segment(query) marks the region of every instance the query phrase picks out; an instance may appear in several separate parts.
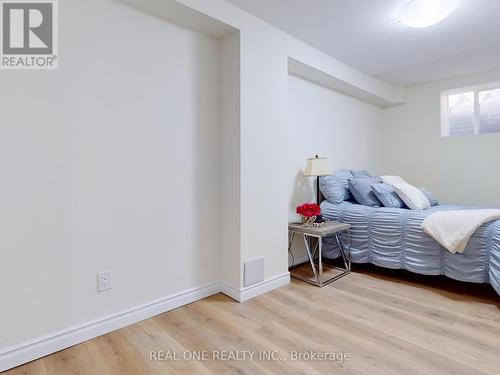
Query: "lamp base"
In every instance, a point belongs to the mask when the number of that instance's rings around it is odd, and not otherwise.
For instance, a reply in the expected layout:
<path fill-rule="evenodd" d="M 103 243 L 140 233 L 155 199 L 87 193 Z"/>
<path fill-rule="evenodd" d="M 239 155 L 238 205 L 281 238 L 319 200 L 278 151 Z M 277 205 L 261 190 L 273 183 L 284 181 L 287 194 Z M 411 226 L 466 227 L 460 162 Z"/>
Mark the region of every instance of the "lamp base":
<path fill-rule="evenodd" d="M 316 191 L 317 195 L 316 198 L 316 202 L 319 206 L 322 200 L 321 198 L 322 196 L 319 185 L 319 176 L 317 176 L 316 185 Z"/>

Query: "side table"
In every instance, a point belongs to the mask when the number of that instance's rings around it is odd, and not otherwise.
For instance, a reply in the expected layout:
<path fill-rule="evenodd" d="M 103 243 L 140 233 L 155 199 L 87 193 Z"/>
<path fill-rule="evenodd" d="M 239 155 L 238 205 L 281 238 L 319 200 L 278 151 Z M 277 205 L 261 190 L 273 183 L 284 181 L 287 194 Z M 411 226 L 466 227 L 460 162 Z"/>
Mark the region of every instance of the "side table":
<path fill-rule="evenodd" d="M 350 241 L 350 232 L 351 225 L 332 221 L 320 227 L 306 226 L 296 223 L 289 224 L 289 245 L 288 249 L 290 252 L 295 235 L 302 235 L 304 241 L 308 259 L 314 274 L 314 279 L 306 278 L 291 272 L 292 277 L 320 287 L 327 285 L 351 272 L 351 258 L 349 248 L 350 244 L 346 245 L 342 243 L 340 236 L 346 234 Z M 335 236 L 345 268 L 323 265 L 322 254 L 322 239 L 329 236 Z M 324 273 L 324 267 L 337 269 L 342 271 L 341 273 L 329 278 L 325 278 Z M 317 243 L 313 251 L 311 247 L 311 238 L 317 238 Z M 318 263 L 315 262 L 316 252 L 318 253 Z"/>

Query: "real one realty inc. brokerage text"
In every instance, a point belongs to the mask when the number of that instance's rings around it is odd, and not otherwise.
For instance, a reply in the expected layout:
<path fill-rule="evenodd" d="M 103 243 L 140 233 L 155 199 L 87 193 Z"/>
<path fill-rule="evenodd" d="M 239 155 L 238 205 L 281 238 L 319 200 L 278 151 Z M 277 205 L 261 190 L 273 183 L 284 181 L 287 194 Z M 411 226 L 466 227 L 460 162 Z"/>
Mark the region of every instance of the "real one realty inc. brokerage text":
<path fill-rule="evenodd" d="M 164 350 L 153 350 L 149 352 L 149 359 L 152 361 L 254 361 L 328 361 L 343 362 L 351 359 L 351 354 L 347 352 L 302 351 L 296 351 L 292 350 L 287 353 L 281 351 L 271 350 L 188 350 L 184 351 Z"/>

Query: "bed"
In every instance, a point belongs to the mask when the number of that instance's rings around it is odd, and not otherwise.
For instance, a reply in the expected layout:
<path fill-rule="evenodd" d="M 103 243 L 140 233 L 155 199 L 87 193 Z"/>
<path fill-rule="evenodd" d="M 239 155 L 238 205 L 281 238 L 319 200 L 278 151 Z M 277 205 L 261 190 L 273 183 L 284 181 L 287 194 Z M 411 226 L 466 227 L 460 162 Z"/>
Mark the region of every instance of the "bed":
<path fill-rule="evenodd" d="M 426 210 L 412 210 L 399 208 L 369 207 L 346 201 L 336 205 L 326 200 L 321 203 L 323 218 L 351 224 L 351 253 L 353 263 L 370 263 L 383 267 L 395 269 L 405 269 L 412 272 L 428 275 L 443 275 L 457 280 L 478 283 L 490 283 L 500 296 L 500 220 L 492 221 L 481 226 L 471 238 L 463 254 L 453 254 L 442 247 L 422 230 L 420 225 L 428 214 L 441 210 L 471 209 L 469 207 L 450 205 L 438 205 Z M 338 247 L 334 240 L 326 238 L 323 244 L 323 250 L 326 257 L 335 258 L 339 256 Z"/>

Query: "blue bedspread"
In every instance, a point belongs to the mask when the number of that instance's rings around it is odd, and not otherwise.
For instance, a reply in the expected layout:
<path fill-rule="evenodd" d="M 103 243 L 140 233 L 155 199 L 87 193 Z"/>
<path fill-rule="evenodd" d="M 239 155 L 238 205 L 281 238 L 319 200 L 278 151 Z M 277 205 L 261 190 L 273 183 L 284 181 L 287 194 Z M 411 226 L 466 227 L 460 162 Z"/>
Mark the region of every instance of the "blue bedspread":
<path fill-rule="evenodd" d="M 471 238 L 463 254 L 453 254 L 445 249 L 423 231 L 420 226 L 426 216 L 435 211 L 457 209 L 470 209 L 471 207 L 444 205 L 439 205 L 423 211 L 395 208 L 376 208 L 345 202 L 338 204 L 333 204 L 327 201 L 322 201 L 321 207 L 323 215 L 326 219 L 339 221 L 351 224 L 351 247 L 352 261 L 356 263 L 372 263 L 379 266 L 396 269 L 400 268 L 417 273 L 431 275 L 445 275 L 451 278 L 463 281 L 481 283 L 490 283 L 500 295 L 500 220 L 493 221 L 480 227 Z M 334 240 L 326 238 L 324 242 L 325 256 L 333 258 L 338 256 L 338 249 Z"/>

